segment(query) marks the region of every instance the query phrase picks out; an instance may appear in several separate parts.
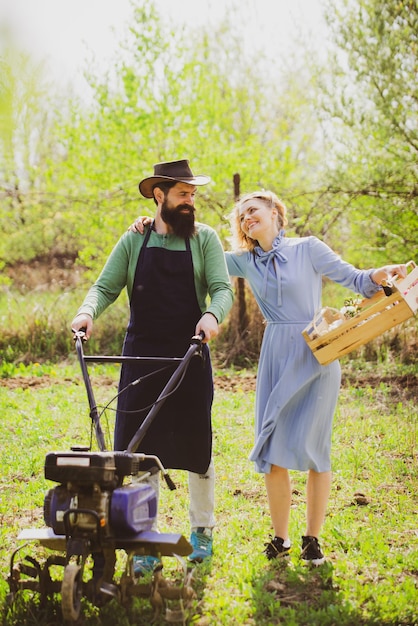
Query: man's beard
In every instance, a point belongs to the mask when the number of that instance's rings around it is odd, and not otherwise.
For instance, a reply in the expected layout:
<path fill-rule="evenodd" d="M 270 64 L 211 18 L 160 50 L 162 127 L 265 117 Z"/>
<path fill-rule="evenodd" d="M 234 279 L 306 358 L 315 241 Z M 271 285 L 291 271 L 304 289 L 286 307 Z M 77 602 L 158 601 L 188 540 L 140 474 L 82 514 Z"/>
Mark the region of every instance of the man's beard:
<path fill-rule="evenodd" d="M 192 237 L 195 233 L 195 210 L 193 206 L 188 204 L 181 204 L 169 209 L 166 199 L 162 204 L 161 211 L 161 217 L 166 224 L 170 226 L 174 234 L 179 237 L 185 239 Z M 182 212 L 182 210 L 187 210 L 187 212 Z"/>

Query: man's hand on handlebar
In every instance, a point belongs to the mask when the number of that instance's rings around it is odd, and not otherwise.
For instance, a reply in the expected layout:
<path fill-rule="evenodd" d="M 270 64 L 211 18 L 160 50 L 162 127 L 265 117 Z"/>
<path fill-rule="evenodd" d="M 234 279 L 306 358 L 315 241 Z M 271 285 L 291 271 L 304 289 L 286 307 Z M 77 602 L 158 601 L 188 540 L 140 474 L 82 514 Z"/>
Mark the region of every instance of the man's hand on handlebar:
<path fill-rule="evenodd" d="M 218 335 L 219 331 L 218 321 L 213 314 L 209 313 L 205 313 L 201 318 L 197 324 L 195 334 L 199 335 L 200 331 L 204 333 L 204 337 L 201 343 L 208 343 L 212 339 Z"/>
<path fill-rule="evenodd" d="M 76 331 L 85 330 L 85 340 L 89 339 L 92 333 L 93 327 L 93 320 L 91 316 L 87 314 L 78 314 L 73 320 L 71 324 L 71 330 Z"/>

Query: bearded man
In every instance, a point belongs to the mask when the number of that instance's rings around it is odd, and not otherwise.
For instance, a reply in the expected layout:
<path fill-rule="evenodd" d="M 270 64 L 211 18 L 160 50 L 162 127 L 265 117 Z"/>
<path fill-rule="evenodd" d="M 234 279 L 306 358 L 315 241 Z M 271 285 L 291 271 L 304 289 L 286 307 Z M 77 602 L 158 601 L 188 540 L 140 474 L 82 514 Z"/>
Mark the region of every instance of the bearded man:
<path fill-rule="evenodd" d="M 193 552 L 188 559 L 198 562 L 212 556 L 212 531 L 214 527 L 214 486 L 215 476 L 212 458 L 212 437 L 211 414 L 213 395 L 213 381 L 208 342 L 218 334 L 219 326 L 231 308 L 233 296 L 222 246 L 217 233 L 208 226 L 195 221 L 195 189 L 210 182 L 209 176 L 194 176 L 186 159 L 155 164 L 154 174 L 139 182 L 139 191 L 146 198 L 154 199 L 156 210 L 154 219 L 141 235 L 128 231 L 120 239 L 111 253 L 99 277 L 90 289 L 71 326 L 73 330 L 86 329 L 86 340 L 91 336 L 94 320 L 127 288 L 130 306 L 130 318 L 124 341 L 123 355 L 147 357 L 183 357 L 187 350 L 192 336 L 204 333 L 203 359 L 193 358 L 181 383 L 160 409 L 141 442 L 140 452 L 158 456 L 166 468 L 187 470 L 189 474 L 189 512 Z M 134 363 L 124 362 L 121 369 L 114 446 L 116 450 L 125 450 L 170 377 L 176 365 L 162 370 L 162 364 L 138 362 Z M 150 556 L 135 556 L 134 569 L 138 576 L 155 567 L 157 558 Z M 158 494 L 158 475 L 149 478 Z"/>

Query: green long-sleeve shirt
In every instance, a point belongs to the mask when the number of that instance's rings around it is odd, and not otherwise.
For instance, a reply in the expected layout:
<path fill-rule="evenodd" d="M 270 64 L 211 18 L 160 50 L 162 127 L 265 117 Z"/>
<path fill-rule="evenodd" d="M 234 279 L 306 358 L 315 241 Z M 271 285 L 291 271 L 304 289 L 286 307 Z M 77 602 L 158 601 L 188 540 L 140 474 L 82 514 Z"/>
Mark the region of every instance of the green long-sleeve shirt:
<path fill-rule="evenodd" d="M 196 223 L 196 235 L 189 239 L 193 262 L 194 277 L 197 299 L 202 313 L 209 312 L 213 314 L 220 323 L 224 320 L 232 305 L 233 293 L 229 278 L 222 246 L 216 231 L 207 225 Z M 88 314 L 95 319 L 111 304 L 116 300 L 122 290 L 126 287 L 130 301 L 138 258 L 143 244 L 146 232 L 142 235 L 128 231 L 124 233 L 112 251 L 99 277 L 89 290 L 83 303 L 78 312 Z M 147 246 L 165 248 L 172 250 L 185 250 L 185 240 L 172 234 L 160 235 L 152 231 Z"/>

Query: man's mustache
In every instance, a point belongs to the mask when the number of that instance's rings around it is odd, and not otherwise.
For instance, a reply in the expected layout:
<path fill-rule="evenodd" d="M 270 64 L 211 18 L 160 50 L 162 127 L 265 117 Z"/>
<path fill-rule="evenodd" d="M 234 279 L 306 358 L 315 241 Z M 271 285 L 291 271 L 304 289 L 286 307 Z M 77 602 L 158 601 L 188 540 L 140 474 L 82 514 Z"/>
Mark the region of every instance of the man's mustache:
<path fill-rule="evenodd" d="M 171 210 L 176 213 L 180 213 L 186 210 L 187 211 L 192 214 L 196 213 L 195 212 L 195 208 L 193 205 L 185 204 L 181 204 Z"/>

